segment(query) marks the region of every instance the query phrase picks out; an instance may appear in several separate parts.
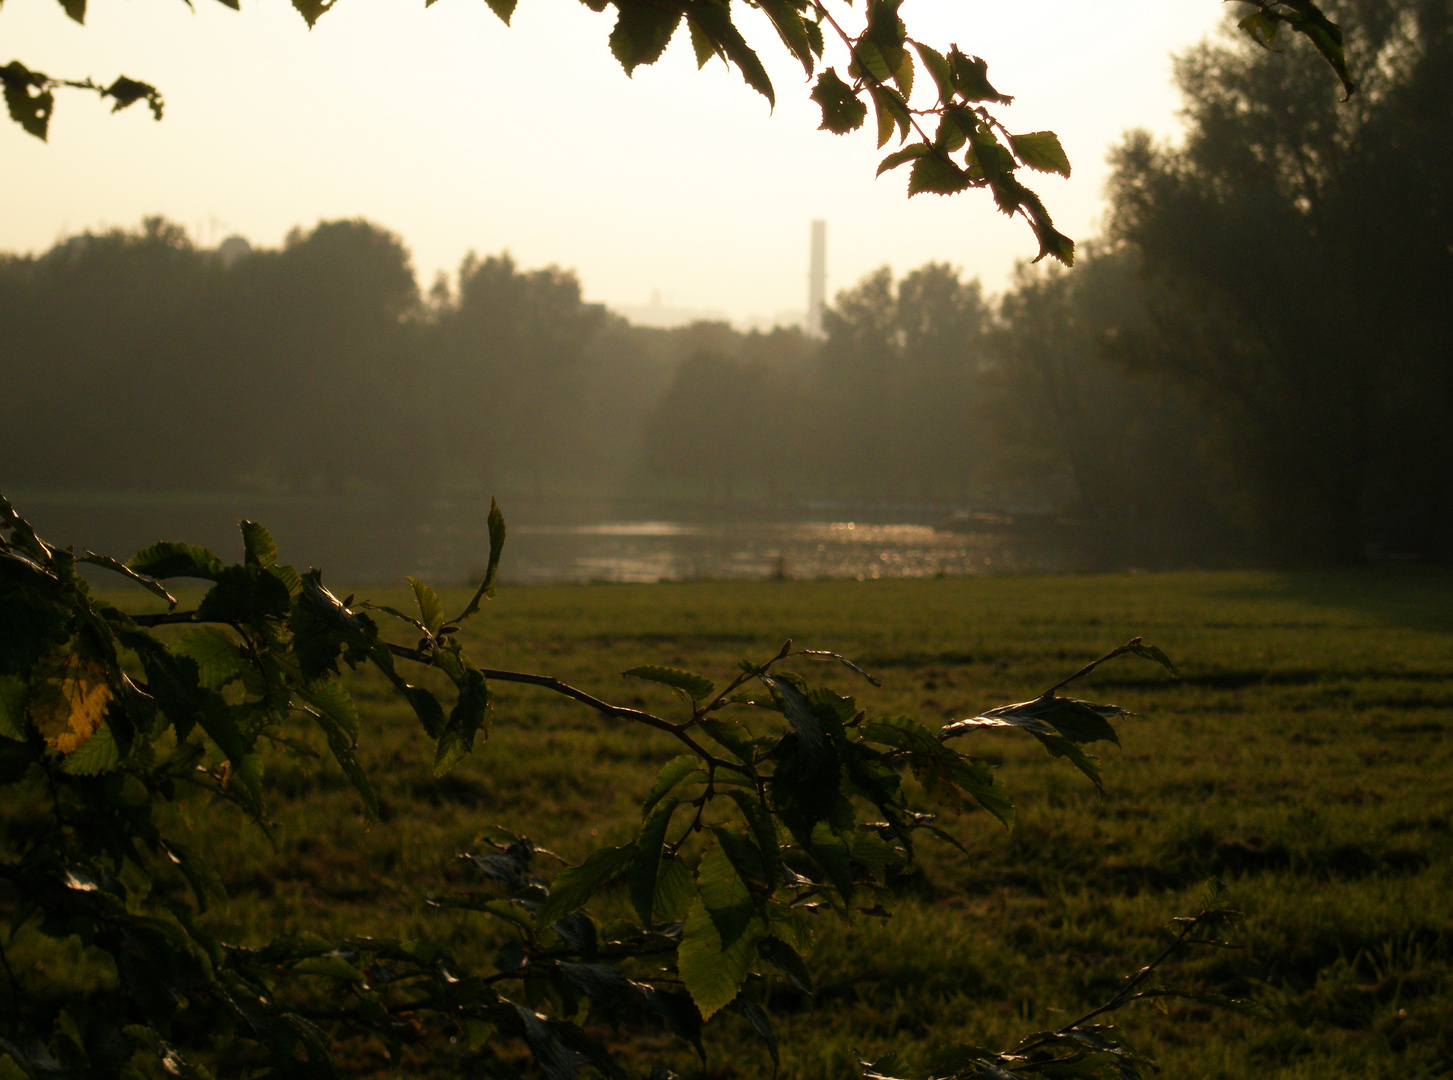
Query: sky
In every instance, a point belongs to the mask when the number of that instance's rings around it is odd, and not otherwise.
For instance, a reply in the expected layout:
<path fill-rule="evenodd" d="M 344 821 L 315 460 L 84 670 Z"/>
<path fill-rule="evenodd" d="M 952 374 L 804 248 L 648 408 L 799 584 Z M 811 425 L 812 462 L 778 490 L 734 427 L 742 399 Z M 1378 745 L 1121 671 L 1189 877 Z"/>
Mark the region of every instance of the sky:
<path fill-rule="evenodd" d="M 776 110 L 718 61 L 699 71 L 683 30 L 659 63 L 628 78 L 607 49 L 614 9 L 595 14 L 576 0 L 521 0 L 508 28 L 479 0 L 340 0 L 311 30 L 285 0 L 243 0 L 240 13 L 203 0 L 92 0 L 85 27 L 72 23 L 54 0 L 6 0 L 0 10 L 1 63 L 14 58 L 51 75 L 109 81 L 120 72 L 159 85 L 167 104 L 160 124 L 140 104 L 117 116 L 87 93 L 61 90 L 47 144 L 0 123 L 6 190 L 0 210 L 0 251 L 39 253 L 67 234 L 136 224 L 156 213 L 183 224 L 205 247 L 238 233 L 256 245 L 277 246 L 292 227 L 361 216 L 398 233 L 411 250 L 422 288 L 468 253 L 510 252 L 524 268 L 555 264 L 577 271 L 587 298 L 621 308 L 658 302 L 748 320 L 805 308 L 810 220 L 827 220 L 829 296 L 886 263 L 899 275 L 932 260 L 951 263 L 997 292 L 1037 249 L 1024 220 L 1003 218 L 984 192 L 906 197 L 906 170 L 873 178 L 880 153 L 868 129 L 842 137 L 823 131 L 803 73 L 759 13 L 734 4 L 739 24 L 766 63 L 777 91 Z M 1017 100 L 999 114 L 1013 132 L 1056 130 L 1075 168 L 1071 178 L 1033 177 L 1059 228 L 1079 240 L 1094 235 L 1102 215 L 1106 150 L 1133 126 L 1173 138 L 1178 127 L 1169 56 L 1212 32 L 1226 12 L 1218 0 L 904 0 L 902 13 L 912 35 L 942 49 L 953 43 L 988 60 L 990 81 Z"/>

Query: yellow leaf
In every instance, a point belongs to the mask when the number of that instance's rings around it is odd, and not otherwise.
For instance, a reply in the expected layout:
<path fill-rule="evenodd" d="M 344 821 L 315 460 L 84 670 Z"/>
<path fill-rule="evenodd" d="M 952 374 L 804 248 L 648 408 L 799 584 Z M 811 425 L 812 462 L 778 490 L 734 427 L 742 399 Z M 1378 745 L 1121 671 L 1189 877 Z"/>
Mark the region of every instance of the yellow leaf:
<path fill-rule="evenodd" d="M 99 728 L 113 694 L 104 669 L 97 661 L 84 659 L 73 653 L 63 653 L 44 660 L 33 673 L 27 711 L 48 745 L 62 754 L 69 754 L 85 744 Z"/>

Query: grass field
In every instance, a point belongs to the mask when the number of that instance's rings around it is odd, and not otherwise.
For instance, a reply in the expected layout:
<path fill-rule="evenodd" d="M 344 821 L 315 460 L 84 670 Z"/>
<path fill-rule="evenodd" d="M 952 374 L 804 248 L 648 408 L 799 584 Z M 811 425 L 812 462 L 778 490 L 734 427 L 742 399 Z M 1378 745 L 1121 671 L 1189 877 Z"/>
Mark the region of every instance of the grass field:
<path fill-rule="evenodd" d="M 1121 660 L 1076 685 L 1077 694 L 1134 709 L 1102 761 L 1107 797 L 1025 738 L 976 735 L 1019 805 L 1012 834 L 981 813 L 944 820 L 969 851 L 926 840 L 923 877 L 900 901 L 896 919 L 825 925 L 813 958 L 815 1002 L 785 992 L 773 1000 L 786 1078 L 853 1077 L 857 1054 L 917 1059 L 934 1044 L 961 1040 L 1008 1045 L 1022 1032 L 1062 1023 L 1105 997 L 1159 947 L 1167 919 L 1196 909 L 1207 879 L 1222 878 L 1232 903 L 1247 913 L 1238 949 L 1197 954 L 1171 971 L 1174 980 L 1259 996 L 1272 1015 L 1252 1019 L 1195 1005 L 1129 1010 L 1116 1021 L 1175 1077 L 1428 1077 L 1453 1073 L 1453 575 L 1393 570 L 1350 574 L 1228 573 L 904 581 L 504 588 L 467 640 L 478 663 L 555 675 L 613 701 L 671 710 L 671 695 L 615 674 L 641 662 L 685 666 L 721 680 L 742 657 L 766 659 L 784 640 L 846 653 L 884 681 L 877 691 L 836 670 L 815 672 L 873 712 L 907 712 L 932 725 L 1036 694 L 1096 655 L 1138 633 L 1181 664 L 1181 681 L 1138 659 Z M 481 916 L 430 914 L 423 901 L 457 886 L 457 858 L 490 823 L 525 833 L 569 859 L 629 831 L 658 765 L 675 753 L 659 736 L 612 722 L 544 691 L 499 683 L 490 740 L 446 778 L 431 778 L 429 745 L 380 680 L 357 678 L 352 687 L 365 713 L 364 755 L 382 796 L 384 821 L 367 828 L 342 776 L 281 762 L 267 774 L 281 837 L 278 850 L 232 821 L 227 876 L 233 901 L 217 915 L 237 938 L 315 924 L 400 936 L 446 936 L 457 951 L 486 963 L 498 939 Z M 711 1077 L 769 1075 L 767 1055 L 728 1022 L 708 1040 Z M 663 1037 L 644 1039 L 684 1073 L 700 1073 L 692 1055 Z"/>

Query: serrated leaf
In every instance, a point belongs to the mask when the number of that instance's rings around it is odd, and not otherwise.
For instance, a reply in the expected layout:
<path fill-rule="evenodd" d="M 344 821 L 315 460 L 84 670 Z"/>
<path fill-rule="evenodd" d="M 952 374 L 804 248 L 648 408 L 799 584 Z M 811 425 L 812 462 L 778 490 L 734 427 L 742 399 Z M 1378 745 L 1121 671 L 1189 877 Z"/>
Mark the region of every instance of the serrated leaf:
<path fill-rule="evenodd" d="M 987 80 L 987 62 L 980 58 L 967 56 L 956 47 L 951 48 L 948 59 L 955 88 L 967 102 L 989 101 L 1006 105 L 1012 103 L 1013 98 L 998 92 Z"/>
<path fill-rule="evenodd" d="M 681 755 L 667 762 L 660 771 L 656 781 L 644 799 L 642 808 L 643 818 L 650 814 L 654 806 L 665 796 L 681 784 L 687 782 L 704 782 L 707 778 L 699 758 L 693 755 Z"/>
<path fill-rule="evenodd" d="M 492 12 L 507 26 L 509 25 L 518 0 L 485 0 Z M 434 0 L 427 0 L 429 4 Z"/>
<path fill-rule="evenodd" d="M 105 668 L 100 663 L 71 652 L 53 653 L 36 666 L 31 676 L 26 708 L 31 721 L 51 748 L 62 754 L 72 753 L 90 740 L 101 725 L 112 695 Z"/>
<path fill-rule="evenodd" d="M 914 41 L 913 45 L 934 81 L 941 102 L 946 105 L 953 100 L 955 94 L 951 68 L 946 57 L 927 45 Z"/>
<path fill-rule="evenodd" d="M 246 563 L 264 568 L 271 568 L 277 564 L 277 549 L 275 541 L 267 529 L 259 523 L 244 519 L 240 524 L 240 530 L 243 537 Z"/>
<path fill-rule="evenodd" d="M 618 847 L 601 849 L 594 852 L 580 865 L 563 870 L 556 878 L 550 889 L 549 897 L 536 913 L 536 926 L 542 929 L 548 927 L 565 915 L 583 906 L 600 890 L 627 871 L 638 852 L 637 844 L 632 843 Z"/>
<path fill-rule="evenodd" d="M 870 95 L 874 103 L 878 127 L 878 147 L 880 148 L 892 138 L 896 128 L 900 138 L 906 138 L 911 122 L 910 116 L 905 102 L 898 92 L 891 88 L 878 85 L 869 86 Z"/>
<path fill-rule="evenodd" d="M 334 0 L 291 0 L 292 6 L 306 21 L 310 30 L 321 16 L 331 9 Z"/>
<path fill-rule="evenodd" d="M 932 149 L 925 143 L 914 143 L 893 152 L 883 158 L 878 167 L 876 175 L 880 175 L 905 163 L 916 159 L 929 153 Z"/>
<path fill-rule="evenodd" d="M 688 15 L 688 28 L 690 37 L 699 70 L 715 57 L 719 57 L 725 62 L 726 58 L 709 36 L 696 21 Z"/>
<path fill-rule="evenodd" d="M 1025 166 L 1040 172 L 1052 173 L 1067 177 L 1071 176 L 1071 165 L 1056 134 L 1050 130 L 1020 135 L 1010 135 L 1009 140 L 1014 154 Z"/>
<path fill-rule="evenodd" d="M 623 676 L 639 678 L 677 689 L 689 696 L 694 701 L 701 701 L 710 697 L 714 689 L 714 683 L 698 674 L 670 667 L 654 665 L 643 665 L 623 672 Z"/>
<path fill-rule="evenodd" d="M 970 185 L 970 178 L 966 171 L 961 169 L 941 153 L 930 153 L 921 156 L 916 160 L 910 173 L 908 191 L 910 196 L 924 192 L 949 194 L 964 190 Z"/>
<path fill-rule="evenodd" d="M 678 971 L 704 1019 L 708 1019 L 734 999 L 753 964 L 757 943 L 766 933 L 766 925 L 756 913 L 749 892 L 720 848 L 714 844 L 707 849 L 697 876 L 699 896 L 688 913 L 678 954 Z"/>
<path fill-rule="evenodd" d="M 822 122 L 819 129 L 844 134 L 855 130 L 861 126 L 866 118 L 867 106 L 857 98 L 852 89 L 840 79 L 833 68 L 829 67 L 821 73 L 810 96 L 822 109 Z"/>
<path fill-rule="evenodd" d="M 894 75 L 878 43 L 867 40 L 860 40 L 853 49 L 853 73 L 863 73 L 878 84 L 886 84 Z"/>
<path fill-rule="evenodd" d="M 222 573 L 224 566 L 220 558 L 208 549 L 193 545 L 171 542 L 159 542 L 139 551 L 126 562 L 125 566 L 136 573 L 154 578 L 189 577 L 215 581 Z"/>
<path fill-rule="evenodd" d="M 814 56 L 803 17 L 789 0 L 760 0 L 760 6 L 770 19 L 786 47 L 802 64 L 807 75 L 811 76 L 814 69 Z"/>
<path fill-rule="evenodd" d="M 697 895 L 693 876 L 682 860 L 676 857 L 668 858 L 663 857 L 659 866 L 653 906 L 653 916 L 658 924 L 676 922 L 684 919 Z"/>
<path fill-rule="evenodd" d="M 431 587 L 415 577 L 409 576 L 407 580 L 413 591 L 420 614 L 420 621 L 429 634 L 435 634 L 444 623 L 444 610 L 440 599 Z"/>
<path fill-rule="evenodd" d="M 115 768 L 121 764 L 123 756 L 109 725 L 103 721 L 97 727 L 94 734 L 65 756 L 61 770 L 71 775 L 94 776 Z"/>
<path fill-rule="evenodd" d="M 293 694 L 328 719 L 331 723 L 345 738 L 349 746 L 357 745 L 359 722 L 356 704 L 340 682 L 330 679 L 320 679 L 311 682 L 300 688 L 294 688 Z"/>
<path fill-rule="evenodd" d="M 198 666 L 200 685 L 209 690 L 219 690 L 248 671 L 250 667 L 237 643 L 221 627 L 205 626 L 188 631 L 172 647 L 173 654 L 191 658 Z"/>
<path fill-rule="evenodd" d="M 628 76 L 632 74 L 637 66 L 653 64 L 660 58 L 680 22 L 682 14 L 679 8 L 642 3 L 619 3 L 617 21 L 609 39 L 611 52 L 621 64 Z"/>

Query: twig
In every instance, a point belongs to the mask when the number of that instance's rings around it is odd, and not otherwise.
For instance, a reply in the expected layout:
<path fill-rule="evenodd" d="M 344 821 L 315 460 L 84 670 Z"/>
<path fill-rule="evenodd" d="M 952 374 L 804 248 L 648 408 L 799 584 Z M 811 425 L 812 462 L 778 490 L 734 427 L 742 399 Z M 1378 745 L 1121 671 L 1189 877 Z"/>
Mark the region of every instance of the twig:
<path fill-rule="evenodd" d="M 1133 992 L 1150 974 L 1184 944 L 1190 934 L 1211 912 L 1203 911 L 1192 918 L 1184 920 L 1176 937 L 1156 957 L 1143 967 L 1107 1002 L 1091 1010 L 1054 1032 L 1056 1036 L 1068 1035 L 1088 1021 L 1101 1014 L 1115 1010 L 1137 996 Z M 1040 1047 L 1052 1040 L 1046 1035 L 1014 1050 L 1015 1056 L 1020 1056 Z"/>
<path fill-rule="evenodd" d="M 1138 636 L 1086 665 L 1076 672 L 1053 686 L 1044 693 L 1043 697 L 1050 697 L 1058 690 L 1079 678 L 1088 674 L 1105 662 L 1123 654 L 1127 651 L 1142 644 L 1142 638 Z"/>

